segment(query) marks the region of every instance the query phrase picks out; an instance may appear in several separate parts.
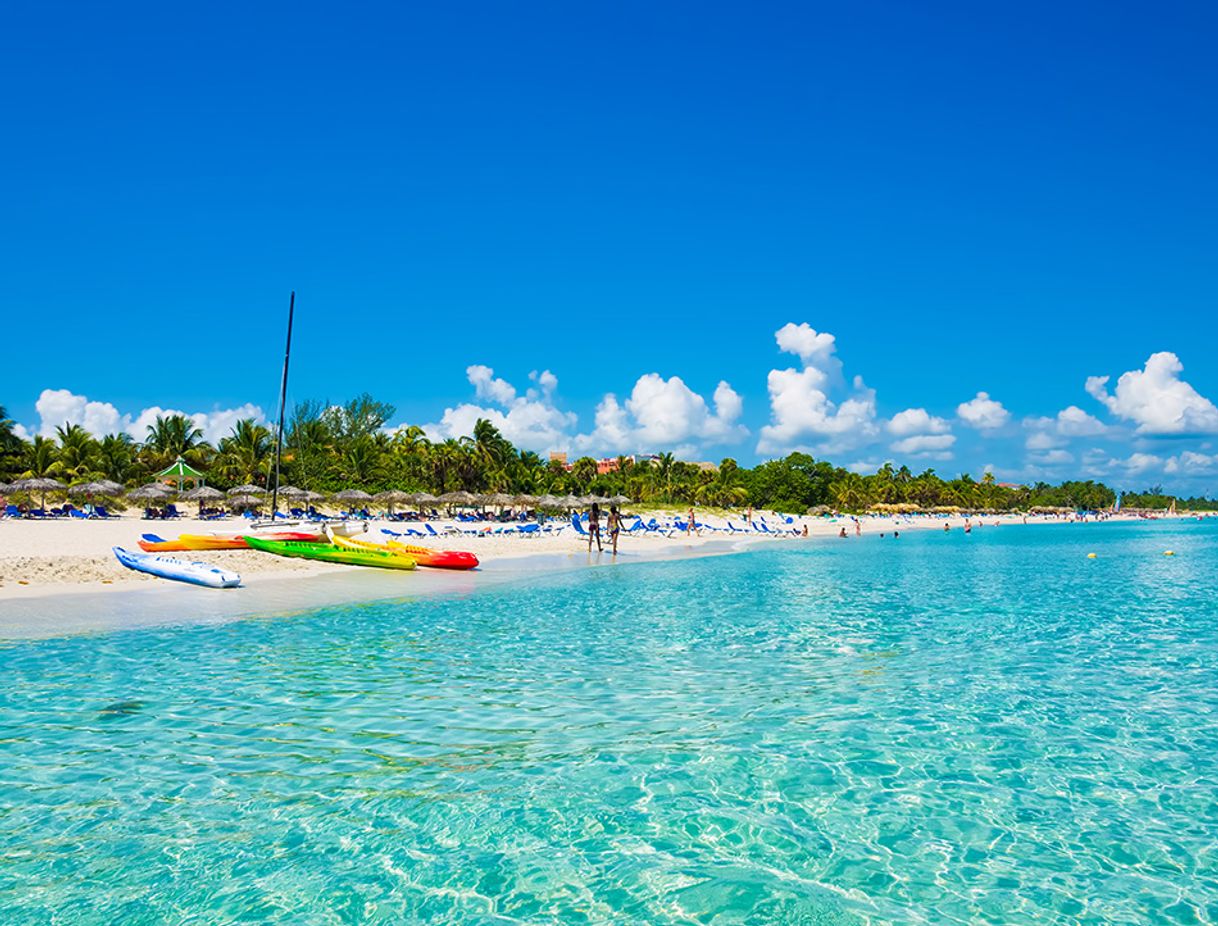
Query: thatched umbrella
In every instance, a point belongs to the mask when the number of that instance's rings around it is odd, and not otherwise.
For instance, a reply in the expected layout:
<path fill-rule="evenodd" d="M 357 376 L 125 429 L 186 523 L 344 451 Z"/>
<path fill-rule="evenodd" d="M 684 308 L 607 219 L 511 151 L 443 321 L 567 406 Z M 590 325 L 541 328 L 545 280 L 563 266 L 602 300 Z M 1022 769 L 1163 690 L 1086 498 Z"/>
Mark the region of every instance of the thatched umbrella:
<path fill-rule="evenodd" d="M 68 494 L 77 496 L 82 495 L 88 496 L 95 495 L 111 496 L 121 493 L 123 487 L 116 483 L 105 480 L 88 482 L 69 487 Z"/>
<path fill-rule="evenodd" d="M 37 492 L 41 493 L 41 508 L 45 511 L 45 496 L 48 491 L 60 491 L 68 488 L 65 484 L 55 479 L 47 477 L 33 477 L 35 478 L 20 479 L 10 485 L 10 491 L 30 493 Z"/>
<path fill-rule="evenodd" d="M 278 493 L 281 497 L 290 498 L 303 499 L 307 497 L 309 493 L 305 490 L 294 486 L 284 486 L 279 488 Z"/>
<path fill-rule="evenodd" d="M 200 486 L 186 492 L 179 497 L 184 500 L 192 500 L 198 502 L 199 510 L 199 516 L 201 517 L 204 502 L 217 500 L 225 498 L 224 493 L 212 487 L 206 486 Z"/>
<path fill-rule="evenodd" d="M 246 484 L 228 490 L 228 496 L 251 495 L 262 495 L 266 494 L 266 489 L 250 484 Z"/>
<path fill-rule="evenodd" d="M 558 507 L 569 509 L 581 507 L 582 503 L 581 499 L 573 495 L 569 494 L 558 500 Z"/>
<path fill-rule="evenodd" d="M 628 497 L 619 493 L 609 499 L 610 503 L 618 505 L 631 504 L 632 500 Z"/>
<path fill-rule="evenodd" d="M 164 502 L 173 494 L 173 490 L 162 483 L 154 482 L 139 487 L 127 493 L 127 498 L 138 502 Z"/>
<path fill-rule="evenodd" d="M 372 496 L 368 493 L 358 489 L 345 489 L 331 496 L 334 500 L 349 503 L 358 502 L 366 502 L 371 500 Z M 348 504 L 348 511 L 352 505 Z"/>
<path fill-rule="evenodd" d="M 173 490 L 161 483 L 154 482 L 139 487 L 128 492 L 126 497 L 133 500 L 140 501 L 163 500 L 167 499 L 172 493 Z"/>
<path fill-rule="evenodd" d="M 304 497 L 306 501 L 313 502 L 321 500 L 325 498 L 324 494 L 313 490 L 308 490 Z"/>
<path fill-rule="evenodd" d="M 518 494 L 512 498 L 513 504 L 526 507 L 533 507 L 539 505 L 540 499 L 536 496 L 525 494 Z"/>
<path fill-rule="evenodd" d="M 486 497 L 489 504 L 501 507 L 512 505 L 515 501 L 514 497 L 503 493 L 496 493 Z"/>
<path fill-rule="evenodd" d="M 235 508 L 243 508 L 254 507 L 260 504 L 264 501 L 264 493 L 261 495 L 247 493 L 233 494 L 231 489 L 227 496 L 228 503 Z"/>
<path fill-rule="evenodd" d="M 463 491 L 456 491 L 443 494 L 436 500 L 448 506 L 469 506 L 477 503 L 477 498 L 469 492 Z"/>
<path fill-rule="evenodd" d="M 393 514 L 393 508 L 394 504 L 401 504 L 408 503 L 410 496 L 406 493 L 400 490 L 391 489 L 376 494 L 372 496 L 372 500 L 386 505 L 388 509 L 389 513 Z"/>

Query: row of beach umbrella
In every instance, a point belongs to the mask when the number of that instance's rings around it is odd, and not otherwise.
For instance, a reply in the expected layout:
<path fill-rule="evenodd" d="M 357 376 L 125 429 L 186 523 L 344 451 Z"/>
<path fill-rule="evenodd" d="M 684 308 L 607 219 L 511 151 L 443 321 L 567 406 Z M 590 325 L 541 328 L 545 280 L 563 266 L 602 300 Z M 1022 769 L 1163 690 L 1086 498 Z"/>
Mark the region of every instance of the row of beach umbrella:
<path fill-rule="evenodd" d="M 373 495 L 358 489 L 343 490 L 331 496 L 291 486 L 280 487 L 278 494 L 285 499 L 312 502 L 328 497 L 345 503 L 375 502 L 387 505 L 441 505 L 449 507 L 508 506 L 534 507 L 548 509 L 570 509 L 587 507 L 595 502 L 604 505 L 630 503 L 630 498 L 621 495 L 611 497 L 595 496 L 511 495 L 503 493 L 477 495 L 463 491 L 449 492 L 438 496 L 424 492 L 384 491 Z M 171 487 L 159 482 L 153 482 L 125 492 L 126 498 L 142 502 L 165 501 L 172 497 L 200 503 L 225 499 L 237 506 L 256 504 L 271 493 L 267 489 L 250 484 L 238 486 L 224 492 L 209 486 L 201 486 L 179 494 Z M 114 497 L 124 494 L 124 486 L 109 480 L 89 482 L 69 487 L 58 480 L 46 476 L 18 480 L 11 484 L 0 483 L 0 492 L 41 493 L 44 508 L 46 492 L 67 491 L 68 495 Z"/>

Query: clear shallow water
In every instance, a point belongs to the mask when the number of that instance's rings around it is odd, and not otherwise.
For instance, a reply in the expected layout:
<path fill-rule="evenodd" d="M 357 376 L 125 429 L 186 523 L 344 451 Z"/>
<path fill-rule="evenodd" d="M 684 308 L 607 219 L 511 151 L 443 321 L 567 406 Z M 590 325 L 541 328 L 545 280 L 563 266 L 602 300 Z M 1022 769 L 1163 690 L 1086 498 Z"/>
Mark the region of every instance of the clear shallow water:
<path fill-rule="evenodd" d="M 327 609 L 280 618 L 0 644 L 0 919 L 5 923 L 770 923 L 1192 923 L 1218 918 L 1218 530 L 1210 524 L 999 529 L 804 544 L 719 558 L 582 571 L 462 598 Z"/>

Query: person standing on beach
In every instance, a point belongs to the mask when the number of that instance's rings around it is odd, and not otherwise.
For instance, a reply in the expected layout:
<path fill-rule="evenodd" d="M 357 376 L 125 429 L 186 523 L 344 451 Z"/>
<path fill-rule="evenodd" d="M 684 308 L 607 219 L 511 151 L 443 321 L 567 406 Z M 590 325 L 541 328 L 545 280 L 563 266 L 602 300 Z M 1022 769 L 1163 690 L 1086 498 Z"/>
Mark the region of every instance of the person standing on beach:
<path fill-rule="evenodd" d="M 600 516 L 599 503 L 593 502 L 590 510 L 588 528 L 588 551 L 590 554 L 593 538 L 595 538 L 597 544 L 598 552 L 603 551 L 599 521 Z"/>
<path fill-rule="evenodd" d="M 612 555 L 616 557 L 618 550 L 618 541 L 622 523 L 622 517 L 616 505 L 612 505 L 607 520 L 607 525 L 612 547 Z"/>
<path fill-rule="evenodd" d="M 694 512 L 694 508 L 691 506 L 688 513 L 687 536 L 695 532 L 696 528 Z"/>

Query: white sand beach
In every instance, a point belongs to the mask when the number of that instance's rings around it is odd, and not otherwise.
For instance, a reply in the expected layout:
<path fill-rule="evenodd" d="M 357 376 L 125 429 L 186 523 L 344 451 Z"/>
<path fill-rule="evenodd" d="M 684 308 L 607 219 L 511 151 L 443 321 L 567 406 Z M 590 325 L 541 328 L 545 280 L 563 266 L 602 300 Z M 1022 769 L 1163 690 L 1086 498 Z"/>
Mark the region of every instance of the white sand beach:
<path fill-rule="evenodd" d="M 234 523 L 196 520 L 148 521 L 132 516 L 103 521 L 0 519 L 0 601 L 70 593 L 97 593 L 163 582 L 120 566 L 110 550 L 115 545 L 138 551 L 137 540 L 146 532 L 169 538 L 184 533 L 201 533 L 240 526 Z M 693 555 L 708 544 L 760 543 L 800 539 L 806 525 L 809 538 L 837 538 L 843 526 L 849 539 L 856 536 L 855 522 L 850 516 L 794 518 L 792 524 L 781 524 L 787 534 L 728 532 L 726 517 L 697 514 L 698 520 L 709 527 L 694 534 L 627 533 L 620 539 L 621 560 L 676 555 Z M 422 543 L 440 549 L 460 549 L 475 552 L 483 565 L 529 556 L 572 556 L 587 553 L 587 541 L 568 525 L 561 532 L 532 535 L 506 534 L 457 534 Z M 173 553 L 177 557 L 210 563 L 239 572 L 247 585 L 274 579 L 302 579 L 311 576 L 350 572 L 352 567 L 285 558 L 250 550 Z M 889 516 L 863 516 L 858 523 L 864 536 L 895 531 L 963 529 L 966 518 L 919 515 Z M 1064 523 L 1060 516 L 989 515 L 971 519 L 974 531 L 1014 525 Z M 382 528 L 401 531 L 411 523 L 368 521 L 368 539 L 383 540 Z M 469 530 L 471 525 L 437 520 L 432 525 L 442 533 L 453 527 Z M 671 513 L 640 512 L 645 519 L 671 517 Z M 768 523 L 773 530 L 780 526 L 779 518 L 769 514 Z M 732 522 L 739 528 L 744 522 L 737 517 Z M 564 521 L 555 520 L 553 527 L 563 527 Z"/>

